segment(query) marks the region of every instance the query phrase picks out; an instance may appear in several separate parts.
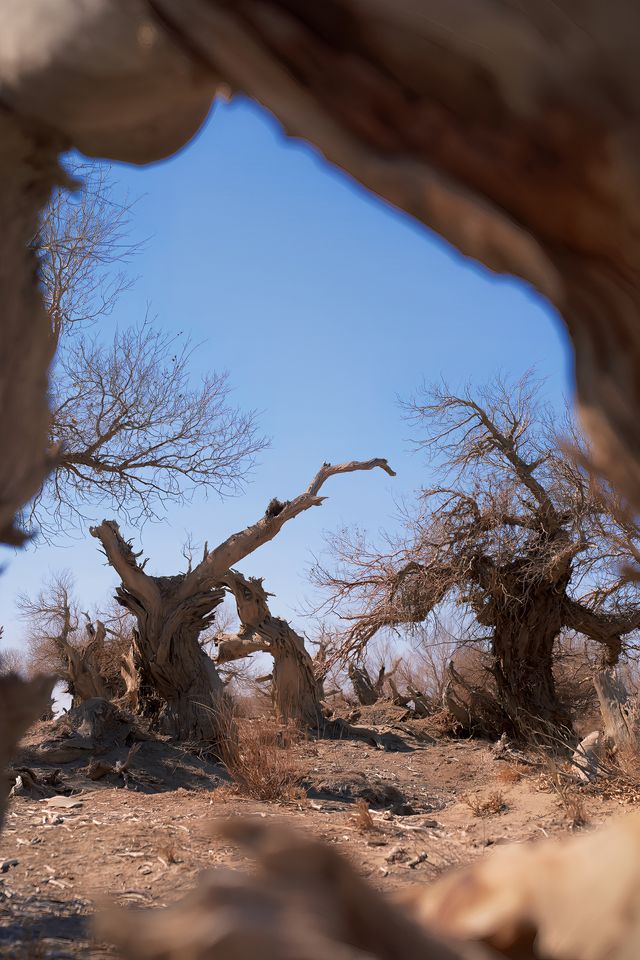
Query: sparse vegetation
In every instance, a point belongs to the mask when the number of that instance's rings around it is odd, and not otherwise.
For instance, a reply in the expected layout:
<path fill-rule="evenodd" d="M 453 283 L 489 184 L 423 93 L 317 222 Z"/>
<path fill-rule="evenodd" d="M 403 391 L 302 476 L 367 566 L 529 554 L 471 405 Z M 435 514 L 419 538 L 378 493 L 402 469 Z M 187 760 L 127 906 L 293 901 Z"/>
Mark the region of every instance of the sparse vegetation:
<path fill-rule="evenodd" d="M 521 781 L 524 773 L 525 768 L 523 766 L 513 763 L 502 763 L 499 768 L 497 774 L 497 780 L 504 784 L 513 785 Z"/>
<path fill-rule="evenodd" d="M 282 745 L 281 731 L 278 725 L 263 718 L 257 721 L 247 720 L 241 721 L 227 715 L 223 723 L 228 735 L 221 737 L 219 744 L 220 757 L 238 792 L 243 795 L 259 801 L 285 803 L 301 800 L 306 796 L 302 785 L 302 774 L 289 749 Z"/>
<path fill-rule="evenodd" d="M 470 809 L 475 817 L 484 818 L 497 815 L 506 811 L 508 805 L 504 794 L 498 790 L 494 790 L 485 795 L 475 794 L 466 794 L 461 797 L 461 801 Z"/>
<path fill-rule="evenodd" d="M 370 832 L 374 832 L 379 829 L 376 824 L 373 818 L 366 800 L 362 798 L 358 798 L 354 805 L 354 812 L 351 819 L 359 831 L 365 833 Z"/>

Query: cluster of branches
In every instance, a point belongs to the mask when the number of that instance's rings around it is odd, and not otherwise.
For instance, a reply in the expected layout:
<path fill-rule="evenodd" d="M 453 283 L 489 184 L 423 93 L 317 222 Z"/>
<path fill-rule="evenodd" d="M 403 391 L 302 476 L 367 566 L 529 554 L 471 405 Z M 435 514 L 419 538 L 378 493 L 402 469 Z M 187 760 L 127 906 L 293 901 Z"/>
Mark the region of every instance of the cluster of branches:
<path fill-rule="evenodd" d="M 53 675 L 63 684 L 74 705 L 92 696 L 101 696 L 113 699 L 123 696 L 126 691 L 122 673 L 123 661 L 129 650 L 133 625 L 131 618 L 114 602 L 101 612 L 82 611 L 74 594 L 74 587 L 72 575 L 66 571 L 50 577 L 35 596 L 21 595 L 16 602 L 27 628 L 24 663 L 28 673 L 44 673 Z"/>
<path fill-rule="evenodd" d="M 516 660 L 547 658 L 549 651 L 534 650 L 536 638 L 571 629 L 603 645 L 607 662 L 617 662 L 623 637 L 640 626 L 638 589 L 628 565 L 639 556 L 640 532 L 603 481 L 596 481 L 582 465 L 590 454 L 568 414 L 560 425 L 540 400 L 540 386 L 529 373 L 514 385 L 497 378 L 484 390 L 454 394 L 445 384 L 426 390 L 406 405 L 406 413 L 418 430 L 417 449 L 426 452 L 443 482 L 421 491 L 416 508 L 404 507 L 404 532 L 378 547 L 362 531 L 342 530 L 330 538 L 332 565 L 316 563 L 312 580 L 327 592 L 326 605 L 347 622 L 340 656 L 358 658 L 381 628 L 399 629 L 423 624 L 434 610 L 448 603 L 458 604 L 471 613 L 477 639 L 493 644 L 497 670 L 519 671 Z M 500 644 L 512 647 L 513 657 L 497 657 Z"/>
<path fill-rule="evenodd" d="M 231 390 L 227 373 L 208 374 L 198 381 L 191 375 L 192 345 L 182 334 L 170 335 L 157 328 L 148 317 L 138 324 L 106 336 L 102 322 L 111 314 L 131 282 L 123 267 L 139 246 L 129 242 L 131 203 L 118 201 L 115 188 L 104 166 L 84 165 L 70 168 L 82 187 L 76 195 L 64 189 L 56 190 L 45 212 L 35 241 L 40 257 L 40 275 L 52 342 L 57 348 L 51 387 L 50 459 L 54 469 L 28 510 L 27 520 L 45 539 L 85 524 L 90 510 L 105 504 L 136 524 L 159 514 L 169 502 L 181 502 L 197 490 L 224 495 L 235 491 L 243 484 L 265 442 L 257 430 L 255 412 L 241 412 L 230 400 Z"/>

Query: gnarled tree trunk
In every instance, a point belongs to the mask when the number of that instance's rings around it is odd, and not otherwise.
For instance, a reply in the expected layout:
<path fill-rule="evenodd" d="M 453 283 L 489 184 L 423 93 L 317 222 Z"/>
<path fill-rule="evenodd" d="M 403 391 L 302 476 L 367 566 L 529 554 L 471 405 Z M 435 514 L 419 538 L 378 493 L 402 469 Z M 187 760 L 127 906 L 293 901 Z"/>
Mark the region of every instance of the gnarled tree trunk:
<path fill-rule="evenodd" d="M 628 760 L 636 756 L 640 742 L 640 720 L 637 699 L 630 696 L 618 672 L 613 668 L 606 668 L 595 676 L 594 683 L 599 702 L 605 736 L 622 758 Z"/>
<path fill-rule="evenodd" d="M 123 666 L 127 675 L 134 668 L 139 675 L 137 683 L 129 676 L 130 689 L 143 713 L 151 714 L 161 730 L 180 739 L 214 741 L 229 734 L 229 713 L 221 681 L 214 664 L 201 647 L 199 641 L 200 634 L 210 625 L 214 612 L 224 596 L 224 587 L 232 565 L 275 537 L 286 523 L 308 509 L 321 505 L 325 498 L 319 493 L 326 481 L 335 475 L 379 468 L 395 477 L 386 460 L 377 458 L 365 462 L 353 461 L 336 465 L 324 463 L 306 490 L 291 501 L 271 501 L 262 519 L 231 536 L 210 551 L 206 545 L 201 562 L 194 568 L 173 577 L 149 576 L 131 546 L 121 535 L 117 523 L 106 520 L 91 529 L 91 534 L 99 540 L 110 564 L 121 578 L 121 586 L 116 589 L 116 599 L 133 614 L 136 620 L 132 653 Z M 307 697 L 302 688 L 296 693 L 289 688 L 294 673 L 289 660 L 309 655 L 296 649 L 296 640 L 273 620 L 273 645 L 279 652 L 279 678 L 283 692 L 288 690 L 294 700 Z"/>
<path fill-rule="evenodd" d="M 355 695 L 360 705 L 369 706 L 375 704 L 380 698 L 382 694 L 385 677 L 385 667 L 382 665 L 375 683 L 372 680 L 365 664 L 358 664 L 354 662 L 350 662 L 348 666 L 348 673 Z"/>
<path fill-rule="evenodd" d="M 142 715 L 151 716 L 161 731 L 179 740 L 217 742 L 221 736 L 228 736 L 229 712 L 225 699 L 223 685 L 214 664 L 201 647 L 199 641 L 202 625 L 198 619 L 185 614 L 181 607 L 171 603 L 171 598 L 163 597 L 159 607 L 150 614 L 141 613 L 133 641 L 139 663 L 140 685 L 138 691 L 138 706 Z M 178 621 L 177 628 L 168 635 L 165 624 Z"/>
<path fill-rule="evenodd" d="M 572 727 L 570 715 L 565 706 L 558 700 L 553 672 L 553 648 L 562 628 L 561 603 L 562 597 L 549 590 L 534 594 L 530 599 L 514 610 L 512 605 L 496 618 L 495 630 L 491 642 L 491 648 L 498 701 L 505 714 L 507 732 L 528 738 L 535 731 L 542 733 L 565 728 L 570 732 Z"/>
<path fill-rule="evenodd" d="M 204 585 L 199 588 L 185 589 L 186 574 L 170 577 L 153 577 L 145 574 L 130 546 L 121 535 L 117 523 L 105 521 L 91 531 L 100 541 L 111 564 L 121 577 L 121 584 L 116 590 L 116 599 L 134 615 L 136 623 L 130 653 L 123 665 L 132 706 L 142 715 L 148 717 L 161 732 L 184 741 L 205 741 L 215 746 L 220 737 L 228 734 L 229 721 L 222 683 L 213 663 L 200 646 L 199 638 L 223 596 L 223 590 Z"/>
<path fill-rule="evenodd" d="M 222 635 L 217 640 L 218 652 L 217 663 L 222 664 L 248 655 L 257 651 L 267 651 L 273 658 L 272 695 L 276 716 L 280 721 L 295 723 L 308 728 L 319 729 L 323 725 L 322 686 L 315 674 L 313 660 L 304 645 L 303 639 L 284 620 L 271 616 L 261 579 L 243 577 L 238 571 L 231 570 L 223 581 L 235 598 L 242 629 L 237 635 Z"/>

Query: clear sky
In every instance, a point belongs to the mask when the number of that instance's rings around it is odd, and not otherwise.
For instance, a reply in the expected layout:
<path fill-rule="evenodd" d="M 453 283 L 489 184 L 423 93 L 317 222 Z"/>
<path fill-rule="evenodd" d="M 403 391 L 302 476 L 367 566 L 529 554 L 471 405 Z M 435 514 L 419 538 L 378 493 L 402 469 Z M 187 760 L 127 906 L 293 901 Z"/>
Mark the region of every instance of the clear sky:
<path fill-rule="evenodd" d="M 300 609 L 310 592 L 307 575 L 311 554 L 323 550 L 323 532 L 351 522 L 372 531 L 393 525 L 394 502 L 429 481 L 425 464 L 411 450 L 397 398 L 408 396 L 420 383 L 444 376 L 453 386 L 470 380 L 481 384 L 499 370 L 517 376 L 533 364 L 545 378 L 552 403 L 571 390 L 570 356 L 564 331 L 556 316 L 523 284 L 493 275 L 466 260 L 419 225 L 361 189 L 306 146 L 286 139 L 272 118 L 245 100 L 217 107 L 196 140 L 176 157 L 150 168 L 113 167 L 118 192 L 139 199 L 134 209 L 133 238 L 149 240 L 131 267 L 140 278 L 105 325 L 126 325 L 142 318 L 148 303 L 163 329 L 189 331 L 199 347 L 194 357 L 194 372 L 229 369 L 238 405 L 260 410 L 262 430 L 272 438 L 244 495 L 227 501 L 198 498 L 187 508 L 171 507 L 164 521 L 136 530 L 123 528 L 149 555 L 148 571 L 174 574 L 185 566 L 180 550 L 188 532 L 210 545 L 259 518 L 271 497 L 290 498 L 304 489 L 322 462 L 386 456 L 398 475 L 395 481 L 379 471 L 333 478 L 324 489 L 331 499 L 288 524 L 274 542 L 264 546 L 240 566 L 244 573 L 265 576 L 265 586 L 276 594 L 271 610 L 305 628 Z M 81 602 L 89 607 L 107 597 L 117 581 L 88 534 L 56 546 L 2 553 L 0 622 L 5 624 L 4 645 L 18 646 L 22 631 L 13 602 L 17 593 L 37 590 L 46 573 L 68 568 L 74 573 Z"/>

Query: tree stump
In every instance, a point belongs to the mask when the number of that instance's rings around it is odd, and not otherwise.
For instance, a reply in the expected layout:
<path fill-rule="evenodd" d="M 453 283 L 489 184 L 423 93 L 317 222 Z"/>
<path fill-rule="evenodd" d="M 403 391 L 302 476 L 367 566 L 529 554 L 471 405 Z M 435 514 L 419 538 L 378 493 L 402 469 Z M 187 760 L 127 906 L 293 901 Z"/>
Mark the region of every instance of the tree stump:
<path fill-rule="evenodd" d="M 605 735 L 619 754 L 631 754 L 637 751 L 639 742 L 638 711 L 635 699 L 630 696 L 616 668 L 606 668 L 598 673 L 593 679 L 599 702 Z"/>

